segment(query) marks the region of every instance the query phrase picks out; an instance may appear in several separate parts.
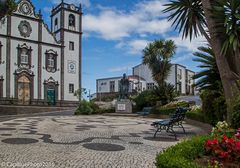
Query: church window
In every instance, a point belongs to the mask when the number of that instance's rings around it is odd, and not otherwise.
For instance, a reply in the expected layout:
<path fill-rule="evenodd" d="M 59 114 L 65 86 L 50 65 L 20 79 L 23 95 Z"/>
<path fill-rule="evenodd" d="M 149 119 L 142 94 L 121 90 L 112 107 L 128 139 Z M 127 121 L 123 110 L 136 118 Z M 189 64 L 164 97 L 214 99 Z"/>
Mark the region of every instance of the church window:
<path fill-rule="evenodd" d="M 74 93 L 74 84 L 69 84 L 69 93 Z"/>
<path fill-rule="evenodd" d="M 70 41 L 69 44 L 69 50 L 73 51 L 74 49 L 74 42 Z"/>
<path fill-rule="evenodd" d="M 54 23 L 55 29 L 55 31 L 58 27 L 58 18 L 56 18 Z"/>
<path fill-rule="evenodd" d="M 18 48 L 18 66 L 21 66 L 26 68 L 30 68 L 31 66 L 31 54 L 32 50 L 31 47 L 29 47 L 25 44 L 21 45 L 18 45 L 17 50 Z"/>
<path fill-rule="evenodd" d="M 48 52 L 47 50 L 45 54 L 46 56 L 46 69 L 48 72 L 52 72 L 52 73 L 56 72 L 57 68 L 57 52 L 55 52 L 52 50 L 48 50 Z"/>
<path fill-rule="evenodd" d="M 21 64 L 28 64 L 28 57 L 27 50 L 25 49 L 23 49 L 21 55 Z"/>
<path fill-rule="evenodd" d="M 2 61 L 2 45 L 0 40 L 0 65 Z"/>
<path fill-rule="evenodd" d="M 69 28 L 74 28 L 75 26 L 75 16 L 72 14 L 70 14 L 69 17 Z"/>
<path fill-rule="evenodd" d="M 52 55 L 49 55 L 48 62 L 48 67 L 53 68 L 54 66 L 54 59 Z"/>

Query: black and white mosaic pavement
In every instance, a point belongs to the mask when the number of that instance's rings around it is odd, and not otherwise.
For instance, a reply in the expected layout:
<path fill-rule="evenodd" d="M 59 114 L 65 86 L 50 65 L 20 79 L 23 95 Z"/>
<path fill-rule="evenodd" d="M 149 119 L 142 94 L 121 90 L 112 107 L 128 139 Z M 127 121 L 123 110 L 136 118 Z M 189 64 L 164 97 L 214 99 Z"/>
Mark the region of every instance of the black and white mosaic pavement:
<path fill-rule="evenodd" d="M 33 168 L 32 164 L 27 165 L 26 163 L 38 163 L 40 165 L 48 163 L 47 167 L 66 168 L 113 168 L 117 167 L 124 168 L 149 168 L 154 167 L 154 160 L 157 153 L 170 146 L 175 144 L 182 139 L 205 131 L 199 128 L 185 124 L 187 135 L 181 133 L 181 128 L 175 128 L 178 133 L 178 141 L 172 136 L 166 133 L 158 134 L 156 138 L 153 138 L 154 129 L 149 125 L 154 119 L 140 118 L 117 117 L 99 116 L 42 116 L 40 117 L 22 118 L 4 122 L 0 122 L 0 147 L 1 151 L 0 158 L 0 163 L 18 163 L 21 167 L 28 167 Z M 3 166 L 0 164 L 0 168 L 2 167 L 6 168 L 6 164 Z"/>

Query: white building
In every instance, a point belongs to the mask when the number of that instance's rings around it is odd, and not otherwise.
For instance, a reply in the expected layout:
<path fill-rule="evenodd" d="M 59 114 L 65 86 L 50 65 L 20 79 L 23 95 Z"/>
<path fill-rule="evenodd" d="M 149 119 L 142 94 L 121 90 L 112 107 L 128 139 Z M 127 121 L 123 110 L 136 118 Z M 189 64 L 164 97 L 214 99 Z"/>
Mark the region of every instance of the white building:
<path fill-rule="evenodd" d="M 119 90 L 119 83 L 122 78 L 122 75 L 121 77 L 117 77 L 107 78 L 97 79 L 96 81 L 96 85 L 97 97 L 100 98 L 108 96 L 115 96 L 118 94 Z M 147 87 L 145 79 L 144 79 L 140 77 L 135 75 L 130 75 L 132 76 L 128 76 L 128 78 L 130 82 L 130 87 L 129 92 L 131 93 L 136 92 L 140 92 L 146 90 L 146 86 Z"/>
<path fill-rule="evenodd" d="M 194 86 L 193 88 L 194 81 L 192 78 L 195 73 L 195 72 L 189 70 L 184 66 L 177 64 L 173 64 L 171 68 L 171 70 L 170 74 L 167 79 L 166 82 L 171 84 L 174 85 L 178 92 L 182 95 L 194 95 Z M 148 66 L 148 65 L 141 64 L 134 67 L 133 68 L 133 75 L 137 75 L 146 80 L 147 85 L 147 89 L 152 89 L 157 83 L 153 80 L 152 75 L 152 73 Z"/>
<path fill-rule="evenodd" d="M 173 64 L 171 68 L 171 72 L 166 81 L 168 83 L 170 83 L 175 86 L 176 90 L 182 95 L 193 95 L 195 94 L 194 87 L 193 88 L 194 81 L 192 78 L 195 73 L 195 72 L 189 70 L 184 66 L 177 64 Z M 130 82 L 130 88 L 129 92 L 132 93 L 137 92 L 141 92 L 145 90 L 150 90 L 154 88 L 158 84 L 153 80 L 152 75 L 152 73 L 148 66 L 143 64 L 141 64 L 134 67 L 133 68 L 133 75 L 128 76 L 128 78 Z M 118 95 L 119 89 L 119 83 L 122 78 L 123 77 L 113 77 L 111 78 L 107 78 L 97 79 L 96 84 L 97 99 L 98 98 L 102 98 L 108 96 L 116 96 L 117 93 Z"/>
<path fill-rule="evenodd" d="M 74 91 L 81 88 L 81 50 L 82 28 L 82 12 L 81 7 L 77 7 L 73 5 L 67 4 L 62 1 L 58 6 L 52 9 L 51 18 L 51 31 L 44 22 L 41 13 L 42 12 L 36 13 L 33 5 L 30 0 L 19 0 L 17 9 L 13 14 L 2 19 L 0 26 L 0 103 L 3 104 L 16 103 L 14 104 L 30 105 L 28 104 L 37 105 L 50 104 L 63 105 L 75 103 L 79 100 L 74 95 Z"/>

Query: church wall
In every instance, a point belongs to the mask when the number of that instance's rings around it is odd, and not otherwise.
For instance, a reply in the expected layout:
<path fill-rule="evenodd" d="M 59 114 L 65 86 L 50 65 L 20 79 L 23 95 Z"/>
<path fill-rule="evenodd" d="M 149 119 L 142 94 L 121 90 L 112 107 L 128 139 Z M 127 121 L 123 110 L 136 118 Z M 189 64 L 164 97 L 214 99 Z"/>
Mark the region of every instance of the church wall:
<path fill-rule="evenodd" d="M 0 23 L 0 34 L 2 34 L 6 35 L 7 33 L 7 19 L 6 16 L 4 22 Z"/>
<path fill-rule="evenodd" d="M 42 91 L 41 89 L 42 95 L 41 93 L 42 97 L 40 98 L 44 99 L 44 84 L 43 86 L 44 80 L 48 80 L 51 76 L 56 82 L 57 80 L 59 84 L 58 91 L 59 95 L 58 96 L 59 101 L 61 96 L 60 85 L 60 72 L 61 64 L 61 60 L 60 56 L 61 57 L 60 53 L 61 51 L 59 47 L 50 47 L 46 45 L 43 45 L 42 48 L 42 67 L 45 67 L 43 68 L 42 69 Z M 58 56 L 57 57 L 57 71 L 53 73 L 52 72 L 48 72 L 46 69 L 45 64 L 46 66 L 46 58 L 45 54 L 47 50 L 48 50 L 51 49 L 56 52 L 57 52 Z"/>
<path fill-rule="evenodd" d="M 32 66 L 30 70 L 33 71 L 34 75 L 34 91 L 33 96 L 34 94 L 34 99 L 37 99 L 38 81 L 38 46 L 37 44 L 20 41 L 15 40 L 11 40 L 11 63 L 10 76 L 11 74 L 10 83 L 10 96 L 13 97 L 15 96 L 15 77 L 14 73 L 18 68 L 18 64 L 17 66 L 18 60 L 18 51 L 17 49 L 18 45 L 22 45 L 25 43 L 29 48 L 30 46 L 32 50 L 31 57 L 31 64 Z"/>
<path fill-rule="evenodd" d="M 6 39 L 4 38 L 0 38 L 0 40 L 2 45 L 1 52 L 2 50 L 1 54 L 2 58 L 2 63 L 0 65 L 0 76 L 3 76 L 4 81 L 3 82 L 3 97 L 6 97 L 6 72 L 5 74 L 6 70 Z"/>
<path fill-rule="evenodd" d="M 61 17 L 60 13 L 61 12 L 58 13 L 52 17 L 52 28 L 53 32 L 57 31 L 60 27 L 60 21 L 61 23 L 60 15 Z M 59 25 L 55 26 L 55 21 L 56 17 L 58 20 L 58 24 Z M 60 40 L 60 39 L 61 38 L 57 39 Z"/>
<path fill-rule="evenodd" d="M 47 30 L 47 28 L 48 30 L 47 25 L 42 24 L 42 41 L 46 43 L 57 44 L 55 38 L 54 40 L 54 36 L 51 34 L 53 33 L 51 33 Z"/>
<path fill-rule="evenodd" d="M 26 20 L 31 25 L 32 31 L 29 37 L 25 37 L 26 39 L 30 39 L 33 40 L 38 41 L 38 22 L 36 21 L 29 20 L 25 19 L 21 19 L 15 16 L 12 16 L 12 21 L 11 25 L 12 23 L 11 32 L 12 36 L 16 37 L 23 38 L 20 33 L 18 28 L 21 21 L 25 21 Z"/>
<path fill-rule="evenodd" d="M 68 27 L 69 23 L 68 21 L 69 19 L 69 15 L 72 14 L 75 16 L 75 21 L 76 29 L 74 30 L 79 31 L 80 31 L 79 28 L 79 15 L 68 11 L 65 11 L 65 18 L 64 16 L 65 21 L 64 25 L 65 29 L 66 29 L 70 28 Z"/>
<path fill-rule="evenodd" d="M 64 63 L 64 69 L 65 73 L 64 78 L 64 99 L 72 101 L 77 100 L 77 98 L 73 93 L 69 93 L 69 84 L 74 84 L 74 91 L 75 89 L 76 91 L 79 86 L 79 70 L 78 66 L 79 62 L 79 36 L 80 35 L 76 34 L 65 32 L 64 34 L 65 36 L 65 40 L 64 38 L 65 44 Z M 69 48 L 69 41 L 73 41 L 74 43 L 74 51 L 70 51 Z M 70 71 L 69 67 L 71 63 L 75 64 L 75 70 L 70 72 Z"/>

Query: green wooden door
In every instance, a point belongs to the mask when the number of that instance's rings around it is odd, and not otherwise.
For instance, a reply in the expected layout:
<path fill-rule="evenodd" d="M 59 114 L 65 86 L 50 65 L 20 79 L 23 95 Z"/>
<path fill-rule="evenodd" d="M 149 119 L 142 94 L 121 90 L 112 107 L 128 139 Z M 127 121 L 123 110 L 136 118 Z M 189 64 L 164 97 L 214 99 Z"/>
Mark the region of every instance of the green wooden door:
<path fill-rule="evenodd" d="M 48 103 L 50 105 L 55 105 L 56 104 L 55 95 L 55 90 L 53 89 L 48 89 L 47 93 Z"/>

